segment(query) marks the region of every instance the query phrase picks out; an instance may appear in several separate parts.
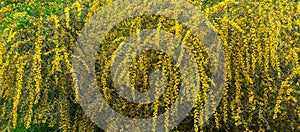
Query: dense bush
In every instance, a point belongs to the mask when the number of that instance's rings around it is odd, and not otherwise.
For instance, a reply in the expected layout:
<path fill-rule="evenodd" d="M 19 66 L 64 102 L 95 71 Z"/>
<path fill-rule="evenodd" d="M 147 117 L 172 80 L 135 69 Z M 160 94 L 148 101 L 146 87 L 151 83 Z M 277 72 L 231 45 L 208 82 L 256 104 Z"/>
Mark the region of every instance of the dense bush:
<path fill-rule="evenodd" d="M 174 130 L 184 131 L 191 130 L 252 130 L 256 131 L 275 130 L 289 130 L 300 131 L 300 39 L 300 2 L 283 0 L 269 1 L 249 1 L 245 0 L 237 1 L 232 0 L 218 1 L 188 1 L 204 12 L 209 21 L 213 24 L 224 45 L 226 60 L 226 84 L 222 99 L 216 111 L 206 124 L 198 124 L 200 105 L 196 105 L 187 117 Z M 85 114 L 78 102 L 72 76 L 73 71 L 71 59 L 77 57 L 72 54 L 79 34 L 85 23 L 103 6 L 112 1 L 106 0 L 87 0 L 69 1 L 55 0 L 47 1 L 37 0 L 27 1 L 0 1 L 0 110 L 0 130 L 19 130 L 50 131 L 54 130 L 73 131 L 102 131 Z M 137 74 L 135 79 L 142 81 Z M 153 109 L 159 106 L 154 106 L 148 110 Z M 207 63 L 207 58 L 202 63 Z M 147 53 L 141 56 L 147 57 Z M 210 71 L 206 69 L 206 75 Z M 201 97 L 197 102 L 201 103 Z M 209 81 L 209 76 L 205 76 Z"/>

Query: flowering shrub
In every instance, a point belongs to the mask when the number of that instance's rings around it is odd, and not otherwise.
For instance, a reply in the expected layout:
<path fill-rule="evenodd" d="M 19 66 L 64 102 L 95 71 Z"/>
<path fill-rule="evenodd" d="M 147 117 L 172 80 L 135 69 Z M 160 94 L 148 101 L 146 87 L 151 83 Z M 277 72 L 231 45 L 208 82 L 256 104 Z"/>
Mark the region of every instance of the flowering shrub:
<path fill-rule="evenodd" d="M 248 1 L 244 0 L 238 1 L 231 0 L 219 1 L 188 1 L 204 12 L 207 18 L 214 26 L 222 41 L 226 58 L 226 82 L 222 99 L 216 111 L 205 124 L 199 124 L 201 119 L 199 114 L 203 107 L 207 86 L 211 84 L 210 79 L 207 55 L 201 46 L 196 48 L 200 63 L 202 93 L 193 109 L 183 122 L 174 129 L 174 131 L 192 130 L 196 131 L 205 130 L 243 130 L 247 131 L 286 130 L 300 131 L 300 22 L 300 3 L 296 1 L 286 1 L 282 0 L 274 1 Z M 79 103 L 76 91 L 77 86 L 73 84 L 73 77 L 72 58 L 80 58 L 72 54 L 78 37 L 84 25 L 102 6 L 112 2 L 108 0 L 86 0 L 70 1 L 54 0 L 46 2 L 37 0 L 21 2 L 16 1 L 0 1 L 0 109 L 0 130 L 8 131 L 19 129 L 55 130 L 72 131 L 97 131 L 101 130 L 86 116 Z M 160 69 L 169 76 L 168 87 L 178 85 L 176 65 L 170 63 L 171 59 L 163 53 L 152 51 L 146 51 L 149 53 L 141 53 L 138 59 L 131 65 L 132 74 L 131 82 L 142 91 L 148 88 L 147 80 L 149 68 Z M 170 105 L 178 93 L 176 89 L 172 89 L 161 101 L 148 106 L 134 106 L 115 96 L 109 94 L 105 96 L 112 107 L 122 107 L 115 109 L 128 116 L 142 119 L 145 113 L 154 117 Z M 108 41 L 109 46 L 101 50 L 106 52 L 97 56 L 100 60 L 96 63 L 99 67 L 104 66 L 100 59 L 109 53 L 109 48 L 129 34 L 111 31 L 112 37 L 121 36 L 112 42 Z M 106 79 L 105 72 L 99 68 L 97 74 L 101 87 L 110 86 L 110 82 L 102 82 Z M 128 20 L 131 24 L 124 22 L 122 26 L 131 28 L 135 30 L 139 28 L 136 23 L 145 18 L 138 17 L 133 20 Z M 161 24 L 171 25 L 168 30 L 178 33 L 179 25 L 169 21 Z M 161 62 L 160 65 L 154 65 L 149 62 L 156 63 Z M 166 58 L 158 58 L 162 56 Z"/>

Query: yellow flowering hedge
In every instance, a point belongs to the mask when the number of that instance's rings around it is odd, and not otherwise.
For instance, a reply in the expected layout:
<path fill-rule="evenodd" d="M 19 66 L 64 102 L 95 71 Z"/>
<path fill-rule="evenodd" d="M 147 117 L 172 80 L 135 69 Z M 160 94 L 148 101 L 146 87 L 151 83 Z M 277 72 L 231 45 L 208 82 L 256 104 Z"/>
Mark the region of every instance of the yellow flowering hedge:
<path fill-rule="evenodd" d="M 238 1 L 232 0 L 217 1 L 201 0 L 188 0 L 206 15 L 207 19 L 211 22 L 223 43 L 226 59 L 226 82 L 222 99 L 216 111 L 204 125 L 199 123 L 199 113 L 202 107 L 201 103 L 205 97 L 199 97 L 194 108 L 186 118 L 173 131 L 202 130 L 237 130 L 250 131 L 287 130 L 300 131 L 300 26 L 300 3 L 292 0 L 266 0 L 256 1 L 242 0 Z M 13 0 L 0 1 L 0 112 L 0 130 L 8 131 L 29 129 L 39 131 L 47 130 L 52 131 L 56 130 L 69 131 L 103 131 L 92 122 L 83 111 L 78 101 L 72 76 L 73 71 L 71 59 L 79 57 L 72 54 L 81 30 L 86 22 L 104 5 L 109 4 L 113 0 L 73 0 L 69 1 L 57 0 L 44 1 L 40 0 L 21 1 Z M 165 54 L 149 51 L 151 54 L 141 53 L 140 60 L 136 60 L 135 65 L 131 65 L 136 74 L 132 74 L 133 78 L 132 83 L 146 89 L 148 85 L 145 79 L 149 67 L 160 68 L 166 72 L 172 72 L 169 82 L 170 86 L 177 84 L 176 77 L 176 67 L 167 61 L 163 61 L 160 65 L 151 65 L 147 57 L 159 56 Z M 154 116 L 159 112 L 157 105 L 167 106 L 173 102 L 167 98 L 176 96 L 177 92 L 175 90 L 165 97 L 162 104 L 153 104 L 149 109 L 136 111 L 136 116 L 151 111 Z M 198 54 L 203 58 L 201 62 L 204 66 L 201 71 L 203 78 L 202 87 L 209 85 L 209 67 L 204 67 L 209 63 L 206 54 Z M 129 117 L 128 111 L 133 110 L 130 104 L 123 105 L 121 111 Z M 116 101 L 122 104 L 122 100 L 114 99 L 114 96 L 109 96 L 107 100 L 114 106 Z M 97 76 L 102 80 L 101 75 L 105 74 L 100 70 Z M 101 86 L 106 86 L 108 82 L 101 82 Z M 122 35 L 112 32 L 112 36 L 117 35 Z M 102 54 L 98 54 L 100 59 Z M 168 61 L 168 57 L 163 59 Z M 199 51 L 203 50 L 200 46 Z M 138 67 L 146 67 L 141 69 Z"/>

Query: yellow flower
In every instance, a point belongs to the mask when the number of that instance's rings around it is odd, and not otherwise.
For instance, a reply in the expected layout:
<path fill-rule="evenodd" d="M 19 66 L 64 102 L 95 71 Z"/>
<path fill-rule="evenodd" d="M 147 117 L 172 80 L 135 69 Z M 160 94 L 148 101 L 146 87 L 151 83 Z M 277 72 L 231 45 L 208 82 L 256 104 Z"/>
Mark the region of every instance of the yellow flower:
<path fill-rule="evenodd" d="M 66 20 L 66 26 L 69 30 L 71 28 L 70 25 L 70 15 L 69 11 L 70 11 L 69 7 L 67 7 L 64 9 Z"/>
<path fill-rule="evenodd" d="M 77 1 L 71 5 L 73 6 L 71 7 L 76 7 L 77 9 L 77 18 L 80 19 L 82 10 L 80 3 Z"/>

